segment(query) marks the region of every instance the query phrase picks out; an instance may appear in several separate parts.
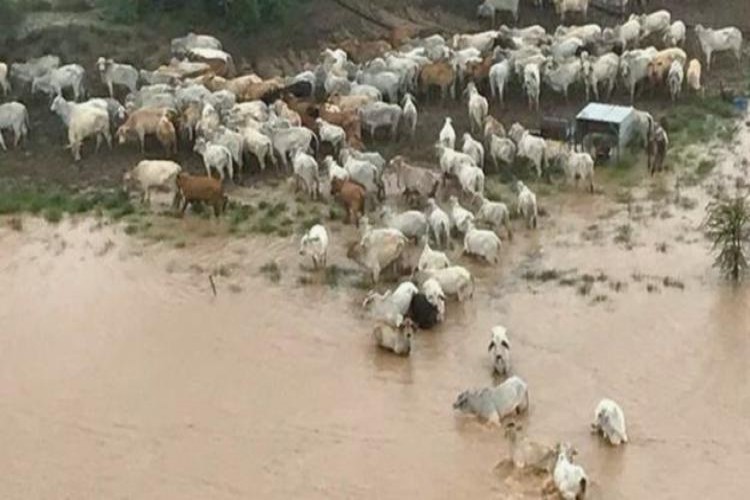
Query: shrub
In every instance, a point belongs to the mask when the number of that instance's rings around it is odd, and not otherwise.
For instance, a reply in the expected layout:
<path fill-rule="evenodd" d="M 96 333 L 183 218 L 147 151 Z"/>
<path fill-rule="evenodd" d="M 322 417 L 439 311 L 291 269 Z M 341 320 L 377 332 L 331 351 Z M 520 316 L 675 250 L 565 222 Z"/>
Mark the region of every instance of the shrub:
<path fill-rule="evenodd" d="M 707 217 L 704 224 L 708 238 L 712 241 L 712 250 L 716 254 L 714 266 L 720 269 L 725 276 L 734 281 L 739 281 L 747 267 L 747 256 L 750 243 L 750 207 L 747 202 L 747 196 L 738 195 L 732 198 L 726 199 L 718 198 L 710 203 L 707 208 Z"/>

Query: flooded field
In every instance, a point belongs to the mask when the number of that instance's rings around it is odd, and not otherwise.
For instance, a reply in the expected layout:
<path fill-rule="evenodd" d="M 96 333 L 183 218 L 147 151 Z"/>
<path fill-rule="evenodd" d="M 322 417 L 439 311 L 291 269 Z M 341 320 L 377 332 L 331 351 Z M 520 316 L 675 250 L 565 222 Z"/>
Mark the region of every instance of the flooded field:
<path fill-rule="evenodd" d="M 419 334 L 411 357 L 403 360 L 376 350 L 358 306 L 365 292 L 348 287 L 297 283 L 311 272 L 300 266 L 296 238 L 198 238 L 185 248 L 128 237 L 121 226 L 90 219 L 67 219 L 57 227 L 26 217 L 20 232 L 3 223 L 0 232 L 0 437 L 1 498 L 7 499 L 50 498 L 323 498 L 540 498 L 540 481 L 495 468 L 509 451 L 501 431 L 453 413 L 451 405 L 458 391 L 493 383 L 486 352 L 490 326 L 500 323 L 510 328 L 515 370 L 530 383 L 531 410 L 521 419 L 533 440 L 573 442 L 592 482 L 590 498 L 741 498 L 749 485 L 741 472 L 750 457 L 750 400 L 744 387 L 750 375 L 750 289 L 724 285 L 712 269 L 708 246 L 699 229 L 709 192 L 719 185 L 733 186 L 747 161 L 748 131 L 744 125 L 735 152 L 724 152 L 718 167 L 702 184 L 677 189 L 672 175 L 642 182 L 627 201 L 616 202 L 605 179 L 602 193 L 593 196 L 571 189 L 542 198 L 547 213 L 537 233 L 519 230 L 495 269 L 451 255 L 477 275 L 478 288 L 473 302 L 449 305 L 446 323 L 433 332 Z M 631 442 L 622 449 L 610 449 L 588 433 L 593 408 L 601 397 L 614 397 L 626 411 Z M 330 264 L 352 267 L 344 255 L 345 242 L 355 238 L 352 228 L 335 229 Z M 272 259 L 280 265 L 280 281 L 274 284 L 258 270 Z M 217 222 L 192 218 L 178 222 L 186 233 Z M 218 295 L 212 293 L 208 275 L 213 275 Z"/>

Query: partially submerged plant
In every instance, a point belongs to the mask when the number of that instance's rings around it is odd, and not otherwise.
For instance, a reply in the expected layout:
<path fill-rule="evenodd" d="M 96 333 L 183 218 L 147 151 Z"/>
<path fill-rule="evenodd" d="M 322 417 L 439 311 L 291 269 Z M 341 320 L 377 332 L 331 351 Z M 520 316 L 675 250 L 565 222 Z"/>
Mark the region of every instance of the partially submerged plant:
<path fill-rule="evenodd" d="M 716 254 L 714 266 L 720 269 L 725 276 L 734 281 L 739 281 L 748 267 L 747 256 L 750 249 L 750 206 L 745 195 L 738 194 L 731 198 L 717 198 L 707 206 L 707 215 L 704 225 L 708 237 L 712 242 L 712 251 Z"/>

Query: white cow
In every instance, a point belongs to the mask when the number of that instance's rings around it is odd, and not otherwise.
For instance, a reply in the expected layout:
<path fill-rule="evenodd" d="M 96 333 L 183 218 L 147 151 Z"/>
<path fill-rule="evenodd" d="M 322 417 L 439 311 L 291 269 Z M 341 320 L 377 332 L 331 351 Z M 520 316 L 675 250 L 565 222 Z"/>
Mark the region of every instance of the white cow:
<path fill-rule="evenodd" d="M 494 371 L 502 376 L 506 376 L 510 374 L 511 370 L 511 348 L 506 327 L 498 325 L 491 328 L 491 336 L 488 349 Z"/>
<path fill-rule="evenodd" d="M 599 402 L 594 412 L 594 419 L 591 425 L 592 431 L 600 435 L 615 446 L 628 442 L 624 413 L 621 408 L 614 400 L 604 398 Z"/>
<path fill-rule="evenodd" d="M 535 195 L 528 187 L 524 185 L 522 181 L 518 181 L 516 187 L 518 195 L 518 211 L 525 220 L 526 224 L 529 229 L 534 229 L 537 227 L 538 209 Z"/>
<path fill-rule="evenodd" d="M 557 460 L 553 472 L 552 479 L 555 487 L 563 500 L 580 500 L 585 496 L 588 480 L 584 470 L 580 465 L 573 463 L 573 456 L 575 452 L 572 447 L 567 443 L 560 443 L 557 448 L 558 454 Z"/>
<path fill-rule="evenodd" d="M 161 160 L 142 160 L 134 167 L 129 171 L 124 174 L 123 181 L 125 185 L 129 187 L 135 183 L 142 193 L 141 203 L 149 203 L 151 192 L 158 190 L 166 190 L 172 192 L 176 192 L 177 188 L 176 181 L 177 176 L 182 170 L 181 166 L 173 161 Z"/>
<path fill-rule="evenodd" d="M 434 198 L 429 198 L 427 202 L 428 223 L 434 240 L 438 247 L 445 248 L 450 242 L 450 219 L 445 211 L 438 206 Z"/>
<path fill-rule="evenodd" d="M 589 5 L 589 0 L 553 0 L 558 15 L 560 15 L 562 23 L 565 23 L 565 17 L 570 12 L 577 12 L 581 13 L 584 19 L 587 19 L 587 13 Z"/>
<path fill-rule="evenodd" d="M 470 413 L 492 424 L 499 424 L 501 419 L 514 414 L 519 414 L 526 411 L 529 405 L 528 390 L 527 383 L 517 376 L 512 376 L 504 382 L 496 386 L 479 390 L 467 390 L 460 393 L 452 407 L 464 413 Z"/>
<path fill-rule="evenodd" d="M 418 121 L 418 112 L 416 107 L 414 98 L 411 94 L 407 92 L 404 97 L 403 101 L 402 116 L 404 125 L 410 136 L 413 139 L 415 135 Z"/>
<path fill-rule="evenodd" d="M 442 128 L 439 134 L 439 144 L 447 148 L 451 149 L 455 149 L 456 134 L 454 129 L 452 125 L 452 120 L 450 117 L 446 117 Z"/>
<path fill-rule="evenodd" d="M 299 253 L 302 256 L 308 256 L 312 258 L 314 268 L 318 268 L 319 264 L 326 268 L 327 253 L 329 242 L 329 238 L 328 233 L 324 226 L 317 224 L 310 228 L 306 234 L 301 238 Z"/>
<path fill-rule="evenodd" d="M 417 269 L 420 271 L 424 271 L 428 269 L 440 269 L 450 267 L 450 262 L 445 253 L 431 248 L 428 241 L 425 241 L 422 253 L 420 255 L 418 262 Z"/>
<path fill-rule="evenodd" d="M 489 80 L 492 99 L 496 97 L 502 106 L 504 103 L 504 90 L 506 85 L 510 80 L 513 74 L 511 61 L 507 59 L 492 65 L 489 72 Z"/>
<path fill-rule="evenodd" d="M 452 224 L 461 234 L 465 234 L 468 230 L 470 225 L 472 225 L 474 221 L 474 215 L 469 211 L 461 206 L 457 197 L 452 195 L 449 199 L 449 202 Z"/>
<path fill-rule="evenodd" d="M 476 165 L 480 167 L 484 165 L 485 151 L 481 143 L 473 138 L 469 132 L 463 134 L 462 152 L 471 157 Z"/>
<path fill-rule="evenodd" d="M 463 254 L 478 257 L 491 264 L 497 264 L 499 261 L 502 244 L 501 240 L 494 231 L 480 229 L 476 229 L 473 222 L 469 222 L 464 238 Z"/>
<path fill-rule="evenodd" d="M 513 140 L 517 147 L 517 156 L 528 160 L 534 167 L 538 177 L 541 177 L 543 172 L 546 168 L 547 161 L 546 154 L 546 144 L 543 138 L 535 136 L 518 123 L 514 123 L 509 130 L 509 137 Z"/>
<path fill-rule="evenodd" d="M 71 89 L 74 95 L 74 100 L 77 101 L 84 97 L 85 91 L 83 84 L 85 73 L 83 67 L 77 64 L 69 64 L 52 70 L 33 79 L 31 90 L 33 94 L 40 91 L 50 96 L 61 96 L 64 89 Z"/>
<path fill-rule="evenodd" d="M 485 118 L 487 117 L 489 108 L 487 99 L 479 93 L 474 82 L 469 82 L 466 89 L 469 98 L 468 103 L 468 111 L 471 127 L 471 131 L 475 133 L 481 133 Z"/>
<path fill-rule="evenodd" d="M 581 56 L 582 65 L 581 69 L 585 87 L 587 101 L 590 100 L 590 94 L 593 90 L 594 98 L 599 101 L 599 84 L 606 83 L 606 100 L 610 99 L 616 83 L 620 65 L 620 59 L 618 55 L 613 53 L 608 53 L 594 59 L 585 51 Z"/>
<path fill-rule="evenodd" d="M 14 133 L 14 147 L 17 147 L 20 141 L 26 137 L 29 131 L 29 121 L 28 112 L 25 106 L 18 102 L 9 102 L 0 105 L 0 146 L 5 152 L 7 149 L 2 134 L 2 129 L 11 129 Z"/>
<path fill-rule="evenodd" d="M 684 73 L 683 64 L 679 61 L 676 60 L 671 63 L 667 78 L 667 82 L 671 98 L 674 102 L 679 96 L 683 87 Z"/>
<path fill-rule="evenodd" d="M 743 38 L 742 33 L 737 27 L 729 27 L 717 30 L 703 27 L 700 23 L 695 26 L 695 32 L 700 44 L 706 60 L 707 71 L 710 70 L 712 56 L 714 52 L 732 51 L 737 59 L 738 65 L 741 61 Z"/>

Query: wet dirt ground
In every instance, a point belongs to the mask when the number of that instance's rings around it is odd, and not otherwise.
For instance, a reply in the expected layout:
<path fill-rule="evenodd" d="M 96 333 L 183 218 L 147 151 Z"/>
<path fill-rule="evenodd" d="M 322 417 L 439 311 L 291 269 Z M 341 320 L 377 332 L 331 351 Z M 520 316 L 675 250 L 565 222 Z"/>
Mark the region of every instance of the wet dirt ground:
<path fill-rule="evenodd" d="M 643 181 L 627 204 L 569 189 L 544 199 L 548 215 L 534 234 L 520 228 L 495 269 L 452 255 L 476 275 L 478 287 L 472 302 L 449 305 L 446 323 L 433 332 L 419 333 L 411 358 L 402 359 L 377 351 L 358 306 L 365 291 L 315 284 L 300 286 L 297 278 L 311 274 L 296 254 L 296 238 L 199 239 L 184 250 L 125 236 L 122 227 L 91 219 L 69 220 L 57 226 L 24 217 L 22 231 L 0 228 L 0 423 L 1 498 L 321 498 L 540 498 L 540 480 L 495 470 L 509 450 L 501 431 L 453 413 L 450 405 L 460 390 L 494 383 L 486 353 L 490 326 L 500 323 L 510 328 L 515 370 L 530 383 L 531 410 L 522 420 L 530 437 L 543 442 L 572 441 L 592 482 L 591 499 L 741 498 L 749 485 L 742 472 L 750 454 L 750 401 L 745 389 L 750 373 L 750 288 L 726 286 L 711 268 L 710 247 L 698 231 L 708 194 L 716 185 L 735 186 L 750 144 L 745 126 L 733 152 L 725 151 L 715 172 L 700 185 L 674 190 L 671 176 Z M 627 415 L 631 443 L 612 450 L 588 433 L 594 406 L 602 396 L 617 399 Z M 343 243 L 354 238 L 352 227 L 336 230 L 329 264 L 347 266 Z M 273 258 L 283 271 L 280 283 L 273 284 L 257 270 Z M 188 218 L 180 223 L 187 234 L 217 221 Z M 544 270 L 557 270 L 559 277 L 545 281 L 532 277 Z M 651 196 L 655 183 L 669 185 L 663 198 Z M 209 274 L 216 273 L 217 297 L 211 293 Z M 676 203 L 677 197 L 694 199 L 694 205 Z M 625 238 L 621 226 L 632 226 Z"/>

